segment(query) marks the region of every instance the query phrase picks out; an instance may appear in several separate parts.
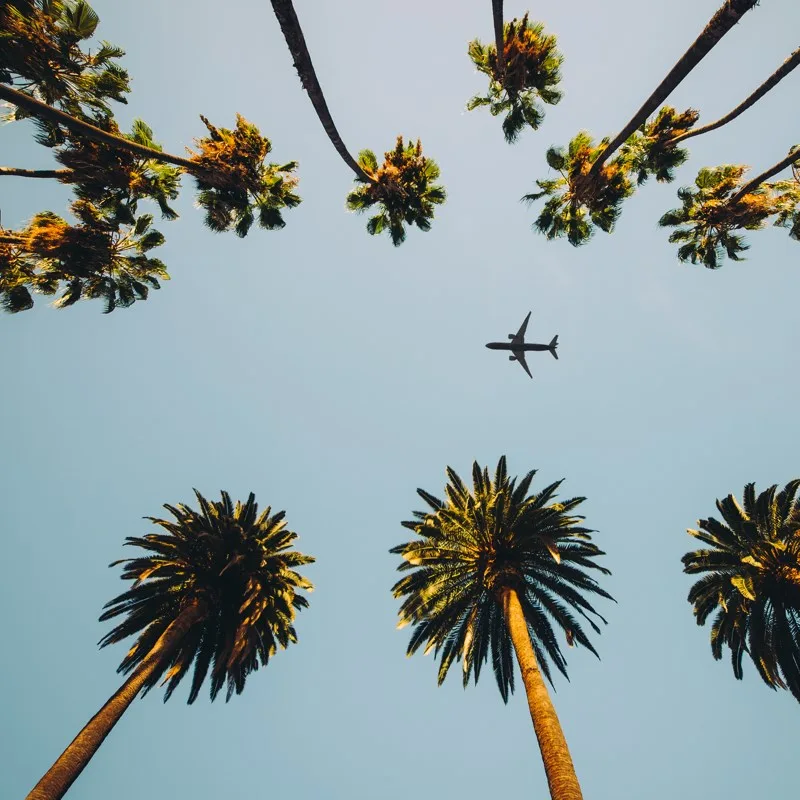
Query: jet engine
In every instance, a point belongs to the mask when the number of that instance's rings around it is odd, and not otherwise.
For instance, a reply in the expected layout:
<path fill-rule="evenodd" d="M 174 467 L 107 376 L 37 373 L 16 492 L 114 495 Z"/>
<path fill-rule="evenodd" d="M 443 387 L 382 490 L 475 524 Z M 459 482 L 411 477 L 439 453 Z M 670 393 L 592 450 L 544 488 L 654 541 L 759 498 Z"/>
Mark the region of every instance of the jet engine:
<path fill-rule="evenodd" d="M 512 355 L 510 357 L 509 355 L 509 360 L 512 361 L 518 360 L 516 358 L 516 356 Z"/>

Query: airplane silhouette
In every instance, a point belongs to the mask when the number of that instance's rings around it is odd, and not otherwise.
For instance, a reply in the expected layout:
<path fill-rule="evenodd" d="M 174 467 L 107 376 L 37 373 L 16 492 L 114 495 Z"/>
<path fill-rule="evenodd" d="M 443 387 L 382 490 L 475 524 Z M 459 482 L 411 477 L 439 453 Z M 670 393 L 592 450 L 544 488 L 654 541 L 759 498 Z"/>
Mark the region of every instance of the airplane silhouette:
<path fill-rule="evenodd" d="M 508 335 L 510 342 L 491 342 L 486 344 L 487 348 L 495 350 L 508 350 L 512 351 L 513 355 L 509 356 L 509 360 L 519 362 L 531 379 L 532 375 L 525 360 L 525 351 L 550 351 L 554 358 L 558 359 L 556 351 L 558 343 L 558 335 L 554 336 L 549 344 L 525 343 L 524 338 L 527 325 L 532 312 L 529 312 L 517 333 Z"/>

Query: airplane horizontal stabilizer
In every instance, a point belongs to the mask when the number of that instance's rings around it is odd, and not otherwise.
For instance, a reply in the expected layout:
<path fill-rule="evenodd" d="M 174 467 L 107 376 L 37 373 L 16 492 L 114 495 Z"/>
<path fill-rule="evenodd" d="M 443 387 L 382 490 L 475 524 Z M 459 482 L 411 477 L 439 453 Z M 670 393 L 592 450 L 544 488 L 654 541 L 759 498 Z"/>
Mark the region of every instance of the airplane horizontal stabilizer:
<path fill-rule="evenodd" d="M 556 335 L 551 341 L 549 345 L 549 349 L 554 358 L 558 360 L 558 356 L 556 350 L 558 343 L 558 335 Z"/>

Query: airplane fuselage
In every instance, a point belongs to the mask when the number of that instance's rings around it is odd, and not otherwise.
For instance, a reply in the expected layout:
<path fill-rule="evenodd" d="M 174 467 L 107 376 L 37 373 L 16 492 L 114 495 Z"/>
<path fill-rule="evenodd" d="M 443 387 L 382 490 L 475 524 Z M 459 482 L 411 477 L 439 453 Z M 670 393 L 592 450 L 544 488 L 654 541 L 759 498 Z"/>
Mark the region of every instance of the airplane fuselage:
<path fill-rule="evenodd" d="M 511 351 L 515 350 L 530 351 L 544 351 L 551 350 L 551 346 L 546 344 L 526 343 L 516 344 L 512 342 L 490 342 L 485 345 L 487 348 L 495 350 L 506 350 Z"/>

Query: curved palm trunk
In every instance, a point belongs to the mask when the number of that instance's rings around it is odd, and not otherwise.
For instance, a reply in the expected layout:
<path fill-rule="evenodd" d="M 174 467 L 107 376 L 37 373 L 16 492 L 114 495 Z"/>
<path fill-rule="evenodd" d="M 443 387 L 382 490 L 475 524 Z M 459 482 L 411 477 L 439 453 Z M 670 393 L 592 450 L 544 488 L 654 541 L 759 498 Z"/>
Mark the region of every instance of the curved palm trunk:
<path fill-rule="evenodd" d="M 604 163 L 653 112 L 657 110 L 667 97 L 747 11 L 757 5 L 758 0 L 726 0 L 714 15 L 699 36 L 633 117 L 614 139 L 602 151 L 587 175 L 587 178 L 596 176 Z"/>
<path fill-rule="evenodd" d="M 729 113 L 714 122 L 698 128 L 690 130 L 670 140 L 668 144 L 673 145 L 686 139 L 712 131 L 732 121 L 747 110 L 769 91 L 773 88 L 787 75 L 800 64 L 800 48 L 797 48 L 783 63 L 779 68 L 746 99 Z"/>
<path fill-rule="evenodd" d="M 582 800 L 581 790 L 566 741 L 542 674 L 538 666 L 519 598 L 515 590 L 505 589 L 501 596 L 504 615 L 514 647 L 526 692 L 530 712 L 543 761 L 552 800 Z"/>
<path fill-rule="evenodd" d="M 148 655 L 131 676 L 86 725 L 27 796 L 26 800 L 60 800 L 83 770 L 124 712 L 139 693 L 146 681 L 173 651 L 192 626 L 205 615 L 205 605 L 196 599 L 192 604 L 186 607 L 164 632 Z"/>
<path fill-rule="evenodd" d="M 76 118 L 6 85 L 0 83 L 0 98 L 5 100 L 38 118 L 61 125 L 76 134 L 82 135 L 91 140 L 147 158 L 173 164 L 195 174 L 199 173 L 197 166 L 190 160 L 148 147 L 108 132 Z"/>
<path fill-rule="evenodd" d="M 492 0 L 493 14 L 493 20 L 496 50 L 497 64 L 497 72 L 496 79 L 502 83 L 505 71 L 504 40 L 503 5 L 503 0 Z"/>
<path fill-rule="evenodd" d="M 790 166 L 800 166 L 800 149 L 796 149 L 785 158 L 767 170 L 751 180 L 727 201 L 729 205 L 735 204 L 744 196 L 755 189 L 762 183 L 780 172 Z"/>
<path fill-rule="evenodd" d="M 321 123 L 332 144 L 347 165 L 351 168 L 358 178 L 367 183 L 374 183 L 373 179 L 368 176 L 346 148 L 333 121 L 316 74 L 293 3 L 289 0 L 271 0 L 273 9 L 284 36 L 303 87 L 306 91 Z"/>
<path fill-rule="evenodd" d="M 21 168 L 7 167 L 0 166 L 0 176 L 14 176 L 34 178 L 57 178 L 64 179 L 72 174 L 72 170 L 68 169 L 44 170 L 34 170 Z"/>

